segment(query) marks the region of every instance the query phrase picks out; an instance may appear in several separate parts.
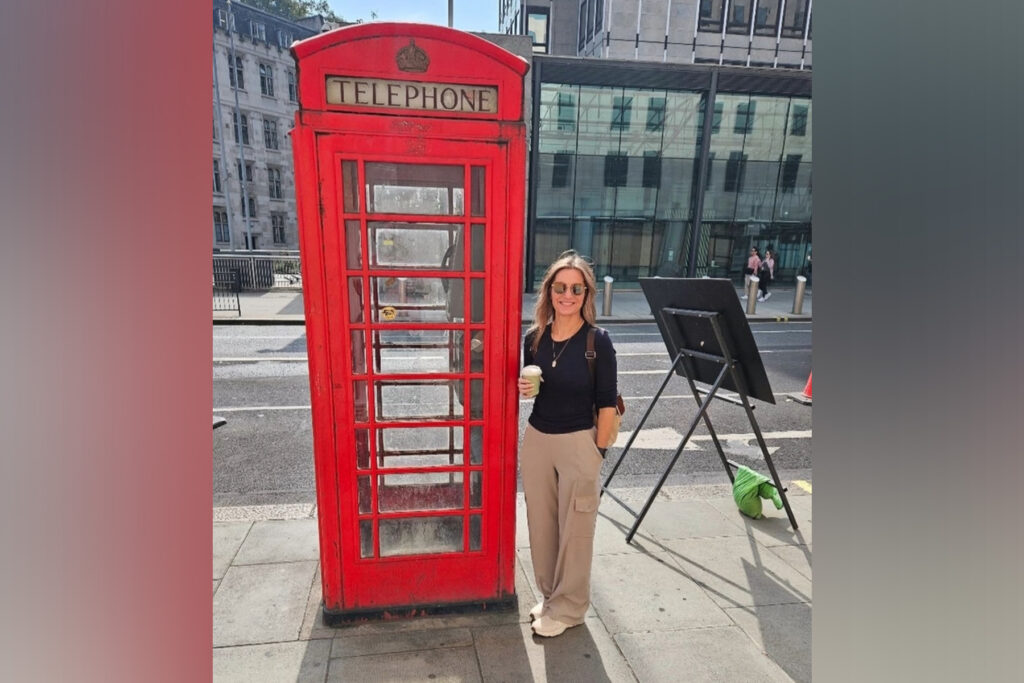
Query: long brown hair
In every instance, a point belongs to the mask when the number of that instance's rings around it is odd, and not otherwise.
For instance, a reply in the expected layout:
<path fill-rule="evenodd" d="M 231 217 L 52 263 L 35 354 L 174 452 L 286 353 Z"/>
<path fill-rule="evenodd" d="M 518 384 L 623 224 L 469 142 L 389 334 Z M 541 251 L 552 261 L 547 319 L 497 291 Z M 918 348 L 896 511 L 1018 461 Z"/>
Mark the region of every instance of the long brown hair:
<path fill-rule="evenodd" d="M 596 325 L 596 307 L 594 302 L 596 291 L 596 280 L 590 262 L 575 251 L 570 249 L 560 255 L 549 267 L 544 277 L 536 301 L 533 323 L 526 334 L 534 333 L 531 346 L 536 354 L 544 328 L 554 319 L 554 311 L 551 301 L 551 286 L 557 274 L 565 268 L 573 268 L 582 274 L 587 289 L 584 293 L 584 300 L 580 311 L 584 320 L 592 326 Z"/>

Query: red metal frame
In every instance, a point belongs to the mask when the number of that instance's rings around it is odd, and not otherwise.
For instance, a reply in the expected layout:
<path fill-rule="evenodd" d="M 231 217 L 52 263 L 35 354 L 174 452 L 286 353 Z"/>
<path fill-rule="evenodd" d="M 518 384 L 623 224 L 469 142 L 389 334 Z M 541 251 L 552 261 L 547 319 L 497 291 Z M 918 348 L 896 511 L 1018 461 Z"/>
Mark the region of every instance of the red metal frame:
<path fill-rule="evenodd" d="M 515 379 L 518 367 L 525 182 L 525 130 L 522 120 L 522 81 L 526 62 L 477 37 L 442 27 L 407 24 L 374 24 L 341 29 L 299 43 L 292 49 L 299 61 L 300 109 L 293 134 L 313 417 L 313 435 L 325 614 L 398 613 L 431 606 L 500 603 L 514 597 L 516 456 L 518 413 Z M 341 108 L 324 103 L 325 76 L 338 75 L 495 86 L 499 94 L 497 115 L 458 114 Z M 464 215 L 368 214 L 364 190 L 366 162 L 452 164 L 463 168 Z M 464 230 L 462 270 L 371 268 L 366 222 L 395 221 L 458 225 Z M 373 334 L 380 330 L 446 330 L 462 332 L 463 358 L 470 358 L 470 331 L 484 332 L 484 370 L 474 374 L 467 363 L 460 373 L 382 373 L 375 366 Z M 374 318 L 372 277 L 461 277 L 464 322 L 387 322 Z M 441 420 L 382 420 L 377 413 L 375 387 L 386 381 L 463 381 L 467 394 L 473 380 L 483 382 L 483 415 L 473 418 L 467 399 L 460 415 Z M 462 517 L 463 552 L 380 557 L 380 534 L 375 532 L 372 557 L 361 557 L 360 522 L 442 516 Z M 464 429 L 462 464 L 440 467 L 387 467 L 378 463 L 378 433 L 387 428 L 429 427 Z M 380 512 L 380 476 L 437 472 L 461 475 L 462 496 L 458 508 L 409 512 Z M 430 55 L 430 69 L 421 75 L 398 71 L 393 55 L 412 41 Z M 358 211 L 345 212 L 342 200 L 342 161 L 357 162 Z M 471 216 L 472 167 L 486 168 L 485 216 Z M 360 221 L 360 268 L 347 268 L 345 221 Z M 484 269 L 471 272 L 473 225 L 485 225 Z M 484 282 L 484 321 L 469 321 L 472 280 Z M 362 285 L 361 320 L 351 321 L 348 278 L 358 277 Z M 361 331 L 366 342 L 363 372 L 352 373 L 352 331 Z M 481 465 L 469 463 L 470 429 L 482 426 L 484 456 Z M 369 468 L 356 466 L 356 429 L 369 434 Z M 481 548 L 469 551 L 470 516 L 482 515 Z M 470 484 L 473 471 L 482 477 L 481 508 L 470 508 Z M 370 513 L 359 511 L 359 477 L 369 477 Z M 356 381 L 366 385 L 366 416 L 356 414 Z M 405 488 L 408 496 L 426 491 L 425 486 Z"/>

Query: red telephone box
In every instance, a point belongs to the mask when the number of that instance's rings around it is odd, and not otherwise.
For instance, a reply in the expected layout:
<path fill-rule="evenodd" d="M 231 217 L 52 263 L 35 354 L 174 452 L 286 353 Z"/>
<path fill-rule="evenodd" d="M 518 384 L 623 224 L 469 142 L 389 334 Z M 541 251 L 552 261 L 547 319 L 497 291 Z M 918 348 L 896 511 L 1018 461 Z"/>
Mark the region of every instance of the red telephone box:
<path fill-rule="evenodd" d="M 474 35 L 434 25 L 373 23 L 342 28 L 295 44 L 300 105 L 293 136 L 308 346 L 325 620 L 330 624 L 376 614 L 412 614 L 455 607 L 514 606 L 516 455 L 518 420 L 517 376 L 520 338 L 525 149 L 522 97 L 526 61 Z"/>

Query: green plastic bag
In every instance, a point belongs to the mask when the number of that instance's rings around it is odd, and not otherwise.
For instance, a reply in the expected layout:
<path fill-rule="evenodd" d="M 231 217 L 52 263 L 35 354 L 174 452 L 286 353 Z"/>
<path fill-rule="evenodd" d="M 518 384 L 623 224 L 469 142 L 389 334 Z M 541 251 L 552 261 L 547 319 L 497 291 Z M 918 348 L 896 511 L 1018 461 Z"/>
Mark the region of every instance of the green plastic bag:
<path fill-rule="evenodd" d="M 741 513 L 754 519 L 763 518 L 761 498 L 772 500 L 775 505 L 776 509 L 783 509 L 783 503 L 775 486 L 771 483 L 769 478 L 744 466 L 740 466 L 735 475 L 733 490 L 733 497 Z"/>

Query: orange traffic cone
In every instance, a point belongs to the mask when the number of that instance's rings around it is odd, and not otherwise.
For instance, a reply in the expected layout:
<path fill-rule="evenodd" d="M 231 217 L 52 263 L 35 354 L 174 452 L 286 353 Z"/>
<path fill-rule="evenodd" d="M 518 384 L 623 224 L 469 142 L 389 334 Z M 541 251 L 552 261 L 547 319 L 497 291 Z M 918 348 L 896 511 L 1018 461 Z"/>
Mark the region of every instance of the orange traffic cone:
<path fill-rule="evenodd" d="M 805 387 L 801 393 L 794 393 L 790 395 L 793 400 L 805 405 L 812 405 L 812 377 L 813 373 L 810 373 Z"/>

